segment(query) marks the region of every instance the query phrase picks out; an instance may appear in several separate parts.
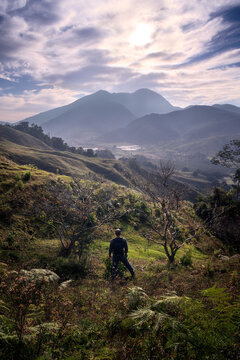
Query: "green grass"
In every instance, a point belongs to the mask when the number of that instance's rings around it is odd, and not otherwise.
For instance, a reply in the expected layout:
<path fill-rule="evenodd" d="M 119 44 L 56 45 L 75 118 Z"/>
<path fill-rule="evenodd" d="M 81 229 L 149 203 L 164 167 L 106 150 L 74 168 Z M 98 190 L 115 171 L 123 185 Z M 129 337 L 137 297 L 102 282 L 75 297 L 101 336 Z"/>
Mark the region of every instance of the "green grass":
<path fill-rule="evenodd" d="M 63 151 L 58 151 L 46 149 L 40 149 L 28 147 L 13 143 L 7 140 L 0 140 L 0 154 L 4 156 L 9 156 L 17 163 L 21 165 L 30 164 L 36 165 L 39 169 L 56 174 L 59 169 L 59 174 L 76 177 L 85 175 L 92 173 L 118 184 L 127 186 L 129 183 L 122 173 L 113 167 L 118 162 L 114 160 L 106 160 L 98 158 L 88 158 L 88 157 Z"/>

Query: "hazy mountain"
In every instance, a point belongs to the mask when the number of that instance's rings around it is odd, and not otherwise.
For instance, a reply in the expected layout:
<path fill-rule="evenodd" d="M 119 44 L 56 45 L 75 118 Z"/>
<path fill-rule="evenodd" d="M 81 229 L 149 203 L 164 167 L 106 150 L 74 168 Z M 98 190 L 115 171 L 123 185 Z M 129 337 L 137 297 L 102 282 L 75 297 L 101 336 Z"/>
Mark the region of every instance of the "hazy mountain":
<path fill-rule="evenodd" d="M 152 143 L 157 144 L 167 142 L 170 140 L 174 140 L 179 143 L 182 140 L 195 140 L 207 138 L 215 136 L 230 135 L 234 138 L 236 134 L 240 134 L 240 115 L 214 107 L 206 106 L 193 106 L 183 110 L 176 111 L 166 114 L 151 114 L 133 121 L 123 129 L 121 129 L 101 137 L 102 141 L 142 144 L 148 144 Z"/>
<path fill-rule="evenodd" d="M 98 135 L 110 130 L 125 126 L 136 117 L 125 107 L 121 104 L 113 101 L 110 93 L 103 91 L 99 91 L 99 92 L 79 100 L 69 109 L 60 115 L 43 124 L 42 125 L 44 130 L 55 136 L 60 136 L 67 140 L 71 141 L 75 140 L 84 141 L 92 139 Z"/>
<path fill-rule="evenodd" d="M 157 93 L 152 91 L 148 89 L 140 89 L 133 93 L 112 93 L 114 99 L 126 107 L 137 117 L 141 117 L 148 114 L 152 113 L 156 113 L 161 114 L 167 113 L 180 109 L 173 106 L 163 97 Z"/>
<path fill-rule="evenodd" d="M 240 114 L 240 107 L 234 106 L 236 105 L 228 104 L 214 104 L 213 106 L 218 108 L 221 109 L 228 111 L 234 112 L 235 113 Z"/>
<path fill-rule="evenodd" d="M 42 126 L 44 130 L 49 132 L 54 136 L 60 136 L 69 141 L 86 141 L 91 140 L 100 134 L 125 126 L 134 119 L 152 112 L 165 113 L 176 110 L 176 108 L 160 95 L 148 89 L 140 89 L 133 93 L 111 93 L 101 90 L 93 94 L 83 97 L 68 105 L 44 112 L 28 118 L 24 120 L 30 123 L 35 123 Z"/>

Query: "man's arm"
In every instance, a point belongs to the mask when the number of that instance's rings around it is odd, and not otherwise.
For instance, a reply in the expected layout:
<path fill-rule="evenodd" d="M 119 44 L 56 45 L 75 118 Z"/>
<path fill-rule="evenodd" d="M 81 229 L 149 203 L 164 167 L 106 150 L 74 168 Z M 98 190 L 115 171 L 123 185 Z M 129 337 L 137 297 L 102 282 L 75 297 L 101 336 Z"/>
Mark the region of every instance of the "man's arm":
<path fill-rule="evenodd" d="M 113 247 L 112 240 L 111 240 L 109 248 L 109 256 L 110 258 L 113 250 Z"/>
<path fill-rule="evenodd" d="M 128 240 L 124 239 L 124 244 L 125 256 L 127 257 L 128 250 L 128 246 L 127 241 Z"/>

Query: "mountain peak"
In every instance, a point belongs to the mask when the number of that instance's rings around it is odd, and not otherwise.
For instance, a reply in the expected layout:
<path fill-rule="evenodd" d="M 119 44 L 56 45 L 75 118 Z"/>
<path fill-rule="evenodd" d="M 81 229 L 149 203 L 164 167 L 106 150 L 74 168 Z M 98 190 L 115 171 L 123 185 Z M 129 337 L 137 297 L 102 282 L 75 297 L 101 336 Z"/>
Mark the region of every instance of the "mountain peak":
<path fill-rule="evenodd" d="M 132 94 L 150 95 L 160 96 L 159 94 L 147 88 L 141 88 L 137 90 Z"/>
<path fill-rule="evenodd" d="M 91 95 L 111 95 L 108 91 L 100 89 L 101 90 L 99 90 L 93 94 Z"/>

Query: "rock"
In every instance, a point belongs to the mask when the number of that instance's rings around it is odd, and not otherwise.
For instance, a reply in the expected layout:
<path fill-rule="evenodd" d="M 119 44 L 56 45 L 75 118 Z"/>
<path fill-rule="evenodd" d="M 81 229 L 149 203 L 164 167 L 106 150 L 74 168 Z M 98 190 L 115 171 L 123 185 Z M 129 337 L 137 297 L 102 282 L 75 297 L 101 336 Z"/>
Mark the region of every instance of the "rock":
<path fill-rule="evenodd" d="M 197 270 L 193 270 L 191 273 L 191 275 L 195 275 L 199 274 L 199 271 Z"/>
<path fill-rule="evenodd" d="M 62 282 L 59 288 L 61 290 L 66 288 L 70 286 L 68 285 L 71 285 L 73 281 L 72 280 L 69 280 Z"/>
<path fill-rule="evenodd" d="M 231 256 L 229 260 L 232 264 L 236 264 L 240 262 L 240 254 L 236 254 L 232 256 Z"/>
<path fill-rule="evenodd" d="M 224 255 L 220 255 L 222 256 L 219 256 L 219 259 L 223 261 L 229 261 L 230 257 Z"/>
<path fill-rule="evenodd" d="M 52 271 L 45 269 L 32 269 L 28 271 L 26 270 L 21 270 L 19 274 L 23 276 L 26 279 L 30 281 L 38 282 L 55 283 L 59 282 L 60 279 L 58 275 Z"/>

